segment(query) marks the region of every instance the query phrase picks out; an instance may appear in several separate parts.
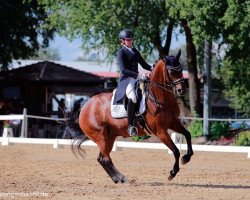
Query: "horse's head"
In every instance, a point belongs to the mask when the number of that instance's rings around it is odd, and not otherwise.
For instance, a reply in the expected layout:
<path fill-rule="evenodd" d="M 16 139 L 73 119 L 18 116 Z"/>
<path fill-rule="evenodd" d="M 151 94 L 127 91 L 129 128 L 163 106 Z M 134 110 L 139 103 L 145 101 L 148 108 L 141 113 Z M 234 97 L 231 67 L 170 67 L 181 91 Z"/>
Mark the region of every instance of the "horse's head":
<path fill-rule="evenodd" d="M 163 59 L 165 63 L 166 69 L 166 74 L 168 81 L 169 85 L 175 90 L 178 96 L 182 96 L 185 94 L 186 90 L 186 88 L 184 82 L 183 73 L 182 75 L 183 68 L 179 61 L 180 55 L 181 55 L 181 51 L 180 49 L 176 56 L 170 55 L 172 56 L 167 56 L 167 57 Z"/>

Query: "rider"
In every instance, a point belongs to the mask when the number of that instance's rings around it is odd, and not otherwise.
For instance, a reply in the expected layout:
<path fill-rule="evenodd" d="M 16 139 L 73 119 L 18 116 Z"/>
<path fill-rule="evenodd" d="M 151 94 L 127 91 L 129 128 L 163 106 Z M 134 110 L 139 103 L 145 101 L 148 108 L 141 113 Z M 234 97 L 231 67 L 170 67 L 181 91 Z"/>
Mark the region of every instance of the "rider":
<path fill-rule="evenodd" d="M 127 116 L 128 114 L 128 133 L 130 136 L 134 136 L 138 134 L 135 125 L 135 106 L 137 102 L 134 89 L 135 87 L 136 80 L 138 76 L 138 63 L 145 69 L 151 71 L 152 67 L 148 64 L 146 62 L 142 57 L 138 50 L 133 46 L 133 39 L 134 35 L 132 31 L 128 29 L 123 29 L 119 34 L 119 38 L 122 46 L 119 50 L 117 54 L 117 59 L 120 70 L 120 75 L 116 94 L 115 98 L 115 102 L 118 103 L 123 99 L 126 93 L 128 100 Z"/>

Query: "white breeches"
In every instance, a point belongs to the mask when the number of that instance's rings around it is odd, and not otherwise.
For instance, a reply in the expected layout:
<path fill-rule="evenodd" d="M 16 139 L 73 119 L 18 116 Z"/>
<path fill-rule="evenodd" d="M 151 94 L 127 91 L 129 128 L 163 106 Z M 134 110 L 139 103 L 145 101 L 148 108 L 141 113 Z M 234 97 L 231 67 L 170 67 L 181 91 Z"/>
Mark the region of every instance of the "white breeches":
<path fill-rule="evenodd" d="M 135 87 L 136 79 L 130 78 L 129 84 L 128 85 L 126 89 L 126 96 L 134 102 L 132 103 L 137 103 L 137 100 L 135 91 Z"/>

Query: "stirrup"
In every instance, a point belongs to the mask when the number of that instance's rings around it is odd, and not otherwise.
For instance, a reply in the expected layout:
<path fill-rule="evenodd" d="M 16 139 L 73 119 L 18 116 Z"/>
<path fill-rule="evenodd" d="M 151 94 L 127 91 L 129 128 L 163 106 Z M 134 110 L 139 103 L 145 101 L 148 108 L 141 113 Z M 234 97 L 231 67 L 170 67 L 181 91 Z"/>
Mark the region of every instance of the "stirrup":
<path fill-rule="evenodd" d="M 131 126 L 131 124 L 128 128 L 128 133 L 131 137 L 135 136 L 139 135 L 138 134 L 137 130 L 135 126 Z"/>

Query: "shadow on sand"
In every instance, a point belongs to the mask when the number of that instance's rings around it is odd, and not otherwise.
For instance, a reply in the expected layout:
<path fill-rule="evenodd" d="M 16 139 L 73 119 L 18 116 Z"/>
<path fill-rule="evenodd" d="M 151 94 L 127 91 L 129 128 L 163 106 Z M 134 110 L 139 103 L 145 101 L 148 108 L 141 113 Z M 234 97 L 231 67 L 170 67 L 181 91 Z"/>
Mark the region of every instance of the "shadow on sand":
<path fill-rule="evenodd" d="M 187 184 L 173 183 L 172 185 L 183 187 L 192 187 L 207 188 L 214 188 L 229 189 L 250 189 L 250 186 L 246 185 L 225 185 L 221 184 L 223 185 L 217 184 Z"/>
<path fill-rule="evenodd" d="M 196 187 L 201 188 L 210 188 L 227 189 L 250 189 L 250 186 L 248 185 L 231 185 L 215 184 L 194 184 L 174 183 L 166 183 L 168 184 L 161 182 L 144 183 L 135 183 L 134 181 L 134 184 L 138 186 L 141 185 L 147 185 L 155 187 L 159 187 L 168 185 L 173 186 L 184 187 L 188 188 L 188 187 L 192 188 Z"/>

